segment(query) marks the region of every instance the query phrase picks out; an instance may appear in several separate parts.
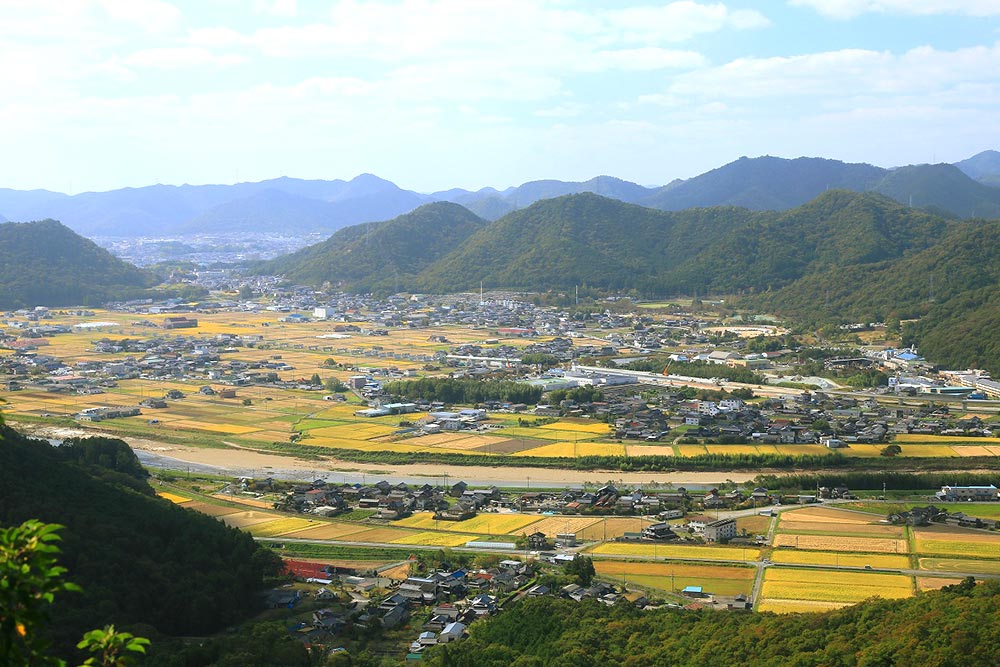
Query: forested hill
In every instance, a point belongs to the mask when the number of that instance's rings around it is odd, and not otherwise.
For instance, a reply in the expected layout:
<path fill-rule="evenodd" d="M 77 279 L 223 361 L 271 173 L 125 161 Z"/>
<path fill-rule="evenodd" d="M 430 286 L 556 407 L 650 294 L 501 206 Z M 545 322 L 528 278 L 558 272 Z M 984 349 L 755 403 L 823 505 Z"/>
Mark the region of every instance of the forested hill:
<path fill-rule="evenodd" d="M 485 225 L 485 221 L 460 205 L 446 202 L 435 202 L 389 221 L 357 225 L 340 230 L 327 240 L 292 254 L 264 263 L 255 270 L 261 273 L 283 274 L 292 281 L 318 285 L 326 282 L 359 292 L 378 290 L 393 292 L 411 288 L 413 279 L 425 268 L 463 242 Z"/>
<path fill-rule="evenodd" d="M 571 289 L 577 285 L 612 291 L 635 290 L 648 297 L 684 293 L 731 293 L 777 290 L 834 271 L 872 271 L 938 244 L 949 230 L 965 224 L 908 208 L 879 194 L 829 191 L 807 204 L 785 212 L 756 212 L 734 207 L 699 208 L 673 212 L 654 210 L 587 193 L 543 200 L 488 224 L 455 204 L 431 204 L 394 220 L 346 228 L 333 235 L 328 241 L 260 265 L 258 272 L 282 274 L 292 281 L 311 284 L 336 283 L 358 290 L 450 292 L 477 288 L 481 281 L 492 287 L 534 290 Z"/>
<path fill-rule="evenodd" d="M 743 228 L 757 215 L 745 209 L 726 207 L 667 212 L 642 207 L 587 193 L 539 201 L 525 209 L 514 212 L 483 228 L 451 253 L 425 270 L 417 279 L 416 287 L 424 291 L 453 291 L 477 287 L 482 280 L 489 286 L 529 289 L 569 289 L 577 285 L 609 290 L 637 289 L 646 293 L 671 291 L 676 288 L 670 273 L 670 268 L 711 245 L 718 237 Z"/>
<path fill-rule="evenodd" d="M 7 309 L 36 306 L 97 305 L 110 299 L 127 298 L 158 282 L 152 275 L 118 258 L 53 219 L 35 222 L 0 224 L 0 308 Z"/>
<path fill-rule="evenodd" d="M 472 626 L 467 640 L 432 648 L 422 661 L 430 667 L 503 667 L 513 666 L 586 667 L 668 665 L 702 667 L 708 665 L 862 667 L 898 665 L 1000 665 L 1000 582 L 989 581 L 976 585 L 959 584 L 939 592 L 920 593 L 915 599 L 886 601 L 872 600 L 839 610 L 818 614 L 748 614 L 665 609 L 644 612 L 624 603 L 609 608 L 593 600 L 575 601 L 549 598 L 527 599 L 491 619 Z"/>
<path fill-rule="evenodd" d="M 272 553 L 257 548 L 250 535 L 227 527 L 210 516 L 183 509 L 155 496 L 133 452 L 120 440 L 97 438 L 69 442 L 55 449 L 47 441 L 33 440 L 0 425 L 0 526 L 13 526 L 31 518 L 63 525 L 60 564 L 69 569 L 65 578 L 82 586 L 83 594 L 61 593 L 52 608 L 52 632 L 63 657 L 73 657 L 71 650 L 83 632 L 110 622 L 125 628 L 139 628 L 141 635 L 156 638 L 157 632 L 187 636 L 208 634 L 244 620 L 259 607 L 257 595 L 265 575 L 277 566 Z"/>

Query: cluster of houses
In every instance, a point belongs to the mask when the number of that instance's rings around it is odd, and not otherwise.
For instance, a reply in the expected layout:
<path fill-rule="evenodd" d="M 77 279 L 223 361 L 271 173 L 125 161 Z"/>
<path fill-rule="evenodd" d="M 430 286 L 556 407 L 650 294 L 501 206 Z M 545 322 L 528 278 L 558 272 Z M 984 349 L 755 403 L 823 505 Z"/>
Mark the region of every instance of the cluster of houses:
<path fill-rule="evenodd" d="M 961 511 L 953 512 L 931 505 L 923 507 L 915 507 L 907 511 L 889 513 L 887 519 L 890 523 L 917 526 L 926 526 L 933 523 L 949 525 L 967 528 L 974 528 L 995 530 L 1000 528 L 1000 521 L 969 516 Z"/>

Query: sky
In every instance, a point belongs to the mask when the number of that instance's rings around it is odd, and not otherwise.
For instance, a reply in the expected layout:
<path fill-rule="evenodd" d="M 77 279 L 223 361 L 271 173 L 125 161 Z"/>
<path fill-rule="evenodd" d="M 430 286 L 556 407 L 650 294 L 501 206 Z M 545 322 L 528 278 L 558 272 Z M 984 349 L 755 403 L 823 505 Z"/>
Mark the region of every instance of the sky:
<path fill-rule="evenodd" d="M 955 162 L 1000 144 L 1000 0 L 800 0 L 647 2 L 582 0 L 0 0 L 0 187 L 79 193 L 155 184 L 231 183 L 280 177 L 331 179 L 371 172 L 412 190 L 501 188 L 537 179 L 584 180 L 603 173 L 650 186 L 694 176 L 744 156 L 823 157 L 888 167 L 914 163 Z"/>

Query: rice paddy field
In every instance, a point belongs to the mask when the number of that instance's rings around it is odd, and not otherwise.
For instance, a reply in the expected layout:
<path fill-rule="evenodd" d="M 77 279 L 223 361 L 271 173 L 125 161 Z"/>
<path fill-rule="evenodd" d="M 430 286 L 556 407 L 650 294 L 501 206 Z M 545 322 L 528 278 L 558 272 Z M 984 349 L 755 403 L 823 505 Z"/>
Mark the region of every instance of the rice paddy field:
<path fill-rule="evenodd" d="M 119 434 L 178 440 L 204 446 L 238 445 L 257 448 L 288 441 L 294 434 L 306 434 L 300 444 L 317 447 L 410 453 L 443 452 L 473 456 L 486 454 L 516 457 L 634 456 L 695 456 L 711 454 L 830 454 L 830 450 L 817 445 L 719 445 L 615 442 L 608 423 L 570 418 L 539 426 L 518 426 L 514 420 L 500 416 L 491 422 L 507 427 L 488 434 L 442 433 L 433 441 L 396 433 L 400 421 L 417 419 L 425 415 L 395 416 L 370 419 L 354 415 L 363 405 L 352 397 L 346 404 L 323 401 L 324 391 L 238 386 L 235 397 L 225 399 L 198 394 L 200 387 L 213 384 L 203 379 L 181 380 L 128 379 L 98 395 L 74 395 L 33 391 L 5 392 L 5 411 L 16 420 L 16 415 L 71 417 L 87 407 L 133 406 L 146 398 L 161 397 L 171 388 L 185 393 L 182 399 L 168 400 L 166 409 L 143 408 L 140 416 L 104 421 L 99 427 Z M 482 330 L 457 326 L 388 329 L 388 336 L 371 337 L 352 333 L 334 333 L 330 322 L 280 323 L 280 313 L 199 313 L 197 328 L 169 331 L 161 328 L 166 315 L 145 316 L 97 310 L 91 316 L 57 315 L 52 323 L 70 326 L 87 322 L 109 322 L 110 326 L 49 337 L 45 351 L 71 364 L 86 361 L 110 361 L 131 356 L 128 352 L 109 354 L 94 351 L 95 341 L 165 337 L 193 337 L 226 334 L 261 336 L 262 341 L 254 347 L 236 347 L 224 355 L 224 360 L 250 363 L 279 361 L 287 366 L 277 371 L 281 380 L 305 380 L 314 375 L 346 381 L 356 367 L 372 371 L 387 369 L 424 373 L 423 367 L 435 353 L 466 342 L 481 345 L 485 351 L 498 344 L 521 346 L 541 339 L 504 339 Z M 1000 456 L 1000 438 L 971 439 L 902 435 L 897 438 L 905 457 L 951 457 Z M 852 457 L 879 457 L 881 445 L 854 445 L 841 451 Z M 436 336 L 445 336 L 449 344 L 431 340 Z M 326 366 L 328 358 L 342 366 Z M 492 335 L 498 342 L 485 342 Z"/>
<path fill-rule="evenodd" d="M 649 557 L 669 559 L 692 559 L 696 560 L 742 562 L 745 556 L 746 561 L 758 560 L 761 555 L 761 550 L 755 547 L 718 547 L 694 545 L 655 544 L 628 542 L 605 542 L 588 549 L 588 553 L 595 555 L 616 555 Z"/>
<path fill-rule="evenodd" d="M 848 567 L 863 567 L 868 566 L 879 569 L 910 569 L 910 558 L 906 555 L 847 553 L 829 551 L 808 551 L 788 549 L 775 549 L 770 556 L 773 563 L 789 563 L 821 566 Z"/>
<path fill-rule="evenodd" d="M 524 531 L 535 533 L 535 529 L 529 527 L 541 519 L 540 515 L 534 514 L 502 514 L 484 513 L 463 521 L 445 521 L 435 520 L 431 512 L 422 512 L 400 520 L 393 522 L 392 526 L 428 530 L 441 530 L 468 533 L 475 533 L 479 535 L 499 535 L 518 534 Z"/>
<path fill-rule="evenodd" d="M 756 570 L 749 567 L 679 563 L 660 563 L 599 560 L 594 562 L 596 574 L 604 579 L 620 582 L 625 581 L 629 588 L 651 589 L 658 592 L 677 592 L 688 586 L 701 586 L 704 592 L 716 595 L 733 596 L 738 594 L 751 595 Z"/>
<path fill-rule="evenodd" d="M 914 592 L 913 577 L 902 575 L 864 572 L 790 568 L 769 568 L 765 574 L 761 597 L 768 601 L 804 600 L 820 603 L 834 603 L 834 607 L 844 603 L 856 603 L 871 597 L 880 597 L 889 599 L 910 597 Z M 762 603 L 764 609 L 769 608 Z"/>

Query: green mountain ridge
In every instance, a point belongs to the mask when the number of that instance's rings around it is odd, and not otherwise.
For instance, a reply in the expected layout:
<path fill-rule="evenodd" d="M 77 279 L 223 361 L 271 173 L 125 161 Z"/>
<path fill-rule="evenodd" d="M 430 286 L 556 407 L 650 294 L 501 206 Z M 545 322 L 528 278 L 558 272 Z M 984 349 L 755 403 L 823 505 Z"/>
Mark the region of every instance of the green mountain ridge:
<path fill-rule="evenodd" d="M 95 305 L 111 299 L 126 298 L 140 293 L 158 282 L 152 275 L 118 258 L 53 219 L 35 222 L 0 224 L 0 307 L 7 309 L 40 305 L 54 306 Z"/>
<path fill-rule="evenodd" d="M 357 225 L 340 230 L 325 241 L 286 256 L 264 263 L 255 269 L 260 273 L 283 274 L 290 280 L 314 284 L 331 283 L 353 291 L 364 292 L 379 290 L 397 291 L 410 285 L 417 274 L 486 224 L 484 220 L 459 205 L 446 202 L 430 203 L 389 221 Z"/>

